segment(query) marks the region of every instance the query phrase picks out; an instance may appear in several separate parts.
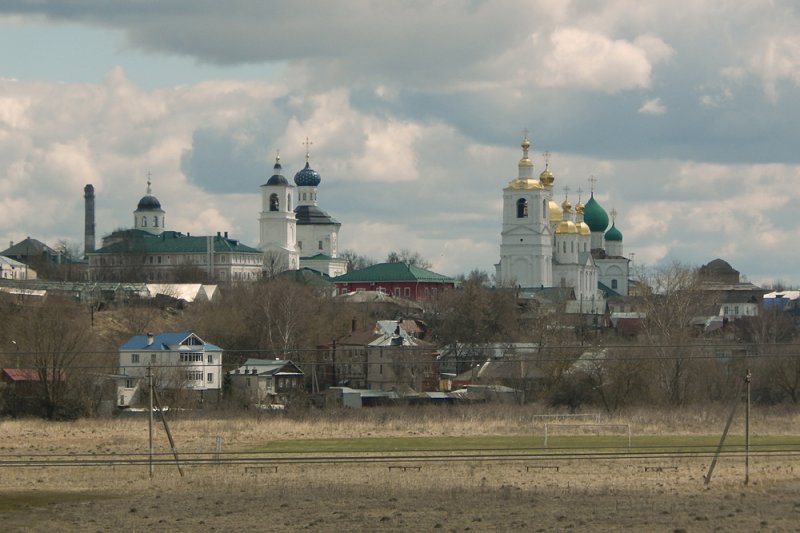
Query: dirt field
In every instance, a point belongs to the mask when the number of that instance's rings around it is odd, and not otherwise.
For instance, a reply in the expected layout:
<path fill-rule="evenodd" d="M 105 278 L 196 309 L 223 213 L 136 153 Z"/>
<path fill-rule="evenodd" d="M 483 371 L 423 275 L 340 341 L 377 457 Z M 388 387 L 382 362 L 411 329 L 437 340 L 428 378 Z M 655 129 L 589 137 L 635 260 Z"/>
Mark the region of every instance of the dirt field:
<path fill-rule="evenodd" d="M 750 485 L 744 486 L 742 461 L 722 458 L 707 489 L 702 483 L 709 459 L 611 461 L 485 462 L 424 463 L 419 470 L 388 469 L 389 464 L 309 465 L 281 465 L 276 471 L 250 472 L 239 466 L 188 466 L 182 479 L 173 466 L 159 465 L 152 481 L 145 466 L 74 468 L 0 468 L 0 523 L 3 531 L 290 531 L 404 531 L 415 530 L 478 531 L 636 531 L 799 531 L 800 515 L 800 458 L 752 458 Z M 223 437 L 226 449 L 250 446 L 275 438 L 370 435 L 437 434 L 429 425 L 452 434 L 486 434 L 519 431 L 519 414 L 481 422 L 470 415 L 456 413 L 435 423 L 435 411 L 429 421 L 419 419 L 413 430 L 407 421 L 373 413 L 364 419 L 290 421 L 285 419 L 194 421 L 177 421 L 172 424 L 178 447 L 185 452 L 211 450 L 216 434 Z M 0 423 L 0 453 L 104 453 L 147 450 L 147 424 L 131 419 L 50 424 L 39 421 L 7 421 Z M 768 420 L 783 435 L 795 416 L 762 414 L 756 430 L 766 432 Z M 158 433 L 158 451 L 167 451 L 165 436 Z M 706 425 L 687 423 L 688 430 L 696 431 Z M 719 417 L 714 413 L 708 420 L 716 424 Z M 648 431 L 655 431 L 658 424 L 650 423 Z"/>

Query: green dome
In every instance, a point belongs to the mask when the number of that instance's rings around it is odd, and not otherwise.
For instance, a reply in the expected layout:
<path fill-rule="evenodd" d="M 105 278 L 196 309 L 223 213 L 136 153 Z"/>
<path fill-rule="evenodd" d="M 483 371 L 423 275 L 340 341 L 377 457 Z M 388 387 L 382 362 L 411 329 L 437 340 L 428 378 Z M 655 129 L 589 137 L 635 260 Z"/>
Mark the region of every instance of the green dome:
<path fill-rule="evenodd" d="M 612 224 L 612 226 L 605 234 L 605 241 L 612 241 L 621 242 L 623 239 L 622 233 L 616 228 L 615 224 Z"/>
<path fill-rule="evenodd" d="M 604 232 L 608 226 L 609 220 L 608 214 L 605 211 L 594 198 L 592 193 L 590 198 L 584 207 L 584 221 L 589 227 L 592 232 Z"/>

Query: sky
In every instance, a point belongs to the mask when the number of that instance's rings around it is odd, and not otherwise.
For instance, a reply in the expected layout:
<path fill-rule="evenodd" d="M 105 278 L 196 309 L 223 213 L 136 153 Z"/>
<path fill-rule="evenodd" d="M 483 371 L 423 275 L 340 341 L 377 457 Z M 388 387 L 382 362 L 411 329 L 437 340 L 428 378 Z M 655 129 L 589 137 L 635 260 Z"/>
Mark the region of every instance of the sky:
<path fill-rule="evenodd" d="M 168 228 L 197 235 L 224 232 L 252 246 L 258 245 L 259 187 L 270 177 L 277 150 L 288 179 L 305 165 L 305 138 L 310 139 L 310 165 L 322 175 L 318 204 L 341 223 L 339 246 L 382 261 L 391 250 L 408 249 L 425 255 L 438 273 L 455 275 L 477 269 L 493 273 L 499 256 L 503 188 L 516 176 L 524 131 L 528 131 L 536 175 L 544 169 L 544 152 L 548 151 L 556 199 L 586 202 L 594 175 L 594 196 L 607 211 L 615 210 L 626 253 L 638 268 L 679 262 L 697 266 L 722 257 L 753 283 L 800 285 L 800 227 L 797 223 L 800 177 L 800 14 L 793 0 L 669 0 L 373 1 L 143 0 L 4 0 L 0 5 L 0 237 L 17 243 L 28 235 L 52 245 L 63 240 L 83 245 L 83 186 L 95 185 L 98 237 L 133 224 L 133 213 L 151 172 L 152 189 L 164 208 Z"/>

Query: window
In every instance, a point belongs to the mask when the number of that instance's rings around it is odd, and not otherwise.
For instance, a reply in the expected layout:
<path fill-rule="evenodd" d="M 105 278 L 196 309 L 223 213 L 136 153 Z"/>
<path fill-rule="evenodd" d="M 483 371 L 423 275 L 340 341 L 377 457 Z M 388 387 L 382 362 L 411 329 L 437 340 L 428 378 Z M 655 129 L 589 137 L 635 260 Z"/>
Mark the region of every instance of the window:
<path fill-rule="evenodd" d="M 425 287 L 424 290 L 424 294 L 425 298 L 428 298 L 429 296 L 429 292 L 430 292 L 428 287 Z"/>
<path fill-rule="evenodd" d="M 298 250 L 302 251 L 302 241 L 298 241 L 297 246 L 298 246 Z"/>
<path fill-rule="evenodd" d="M 279 211 L 279 202 L 278 195 L 274 193 L 270 195 L 269 208 L 270 211 Z"/>
<path fill-rule="evenodd" d="M 302 196 L 302 200 L 305 201 L 306 201 L 307 197 L 306 198 L 306 193 L 303 193 Z"/>
<path fill-rule="evenodd" d="M 162 262 L 162 256 L 157 256 L 157 264 L 161 264 Z"/>
<path fill-rule="evenodd" d="M 153 353 L 152 355 L 151 353 L 151 363 L 155 363 L 157 358 L 157 354 Z"/>
<path fill-rule="evenodd" d="M 156 216 L 154 216 L 154 227 L 158 227 L 159 223 L 158 225 L 158 217 Z"/>
<path fill-rule="evenodd" d="M 724 306 L 724 313 L 722 314 L 727 315 L 729 314 L 729 308 L 728 306 Z"/>
<path fill-rule="evenodd" d="M 291 203 L 291 195 L 289 194 L 287 194 L 287 209 L 291 211 L 292 208 Z"/>
<path fill-rule="evenodd" d="M 517 202 L 517 218 L 524 218 L 528 216 L 528 204 L 526 199 L 520 198 Z"/>
<path fill-rule="evenodd" d="M 207 382 L 212 383 L 214 380 L 214 374 L 212 373 L 207 373 Z"/>
<path fill-rule="evenodd" d="M 145 216 L 143 216 L 142 219 L 142 227 L 147 227 L 147 220 Z"/>
<path fill-rule="evenodd" d="M 323 249 L 323 241 L 319 240 L 321 241 L 318 241 L 318 249 L 321 250 Z"/>
<path fill-rule="evenodd" d="M 213 355 L 209 354 L 207 357 L 207 363 L 209 364 L 213 364 Z"/>
<path fill-rule="evenodd" d="M 734 315 L 738 316 L 739 314 L 739 307 L 738 305 L 734 307 Z"/>
<path fill-rule="evenodd" d="M 618 287 L 618 282 L 616 279 L 612 279 L 611 284 L 611 288 L 613 289 L 617 289 Z"/>
<path fill-rule="evenodd" d="M 139 363 L 139 354 L 131 354 L 131 363 Z"/>
<path fill-rule="evenodd" d="M 126 382 L 126 388 L 133 388 L 134 386 L 134 380 L 132 379 L 127 379 Z"/>
<path fill-rule="evenodd" d="M 203 373 L 200 371 L 187 371 L 186 374 L 186 380 L 189 381 L 201 381 L 203 378 Z"/>
<path fill-rule="evenodd" d="M 404 290 L 404 296 L 409 297 L 411 296 L 411 291 L 410 287 L 405 287 Z"/>
<path fill-rule="evenodd" d="M 547 199 L 544 199 L 542 205 L 542 215 L 543 219 L 547 218 L 548 212 L 548 203 Z"/>
<path fill-rule="evenodd" d="M 393 293 L 394 291 L 394 296 L 399 297 L 400 295 L 400 289 L 399 287 L 395 287 Z"/>

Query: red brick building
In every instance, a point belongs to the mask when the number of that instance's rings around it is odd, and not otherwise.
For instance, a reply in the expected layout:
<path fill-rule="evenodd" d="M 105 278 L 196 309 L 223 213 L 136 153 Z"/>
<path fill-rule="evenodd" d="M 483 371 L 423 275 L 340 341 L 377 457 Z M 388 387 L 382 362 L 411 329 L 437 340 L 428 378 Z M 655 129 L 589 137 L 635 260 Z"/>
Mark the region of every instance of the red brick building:
<path fill-rule="evenodd" d="M 375 264 L 366 268 L 346 273 L 331 280 L 336 286 L 338 294 L 343 294 L 360 291 L 375 291 L 410 300 L 433 300 L 445 291 L 455 287 L 455 279 L 401 262 Z"/>

